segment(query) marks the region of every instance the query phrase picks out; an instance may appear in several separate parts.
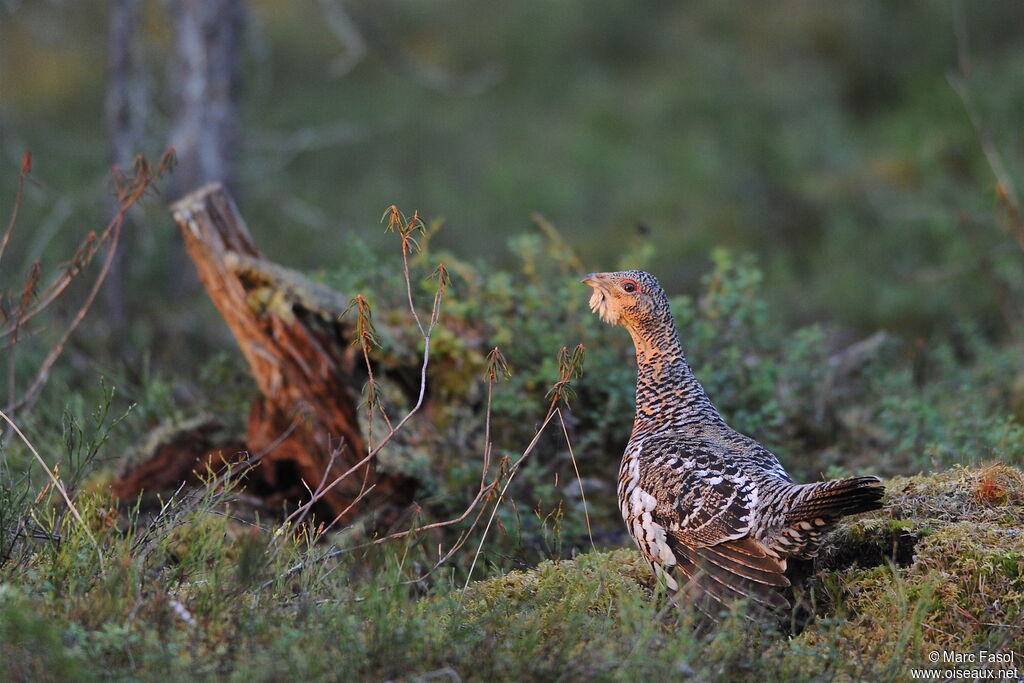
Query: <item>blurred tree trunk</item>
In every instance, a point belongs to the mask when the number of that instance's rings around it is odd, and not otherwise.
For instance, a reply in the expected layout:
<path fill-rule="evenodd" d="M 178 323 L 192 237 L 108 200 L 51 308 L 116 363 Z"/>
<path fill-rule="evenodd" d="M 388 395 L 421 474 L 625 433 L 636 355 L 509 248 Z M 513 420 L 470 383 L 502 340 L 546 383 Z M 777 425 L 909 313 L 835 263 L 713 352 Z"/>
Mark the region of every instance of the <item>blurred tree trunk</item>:
<path fill-rule="evenodd" d="M 145 89 L 139 30 L 142 0 L 111 0 L 109 7 L 107 55 L 106 121 L 110 163 L 122 171 L 129 171 L 136 155 L 141 151 L 147 100 Z M 120 248 L 115 256 L 103 290 L 103 303 L 106 310 L 106 319 L 116 340 L 127 321 L 127 309 L 125 296 L 124 253 L 136 241 L 133 234 L 134 222 L 126 216 Z M 118 202 L 112 196 L 110 206 L 111 213 L 118 211 Z"/>
<path fill-rule="evenodd" d="M 174 57 L 170 81 L 175 89 L 170 143 L 176 150 L 178 164 L 172 180 L 169 199 L 175 199 L 211 181 L 221 181 L 231 187 L 238 142 L 238 99 L 240 87 L 240 47 L 245 21 L 245 12 L 241 0 L 173 0 L 168 7 L 173 25 Z"/>
<path fill-rule="evenodd" d="M 231 185 L 238 138 L 238 99 L 240 79 L 240 48 L 245 16 L 243 0 L 172 0 L 167 7 L 173 28 L 173 54 L 169 77 L 172 90 L 170 145 L 175 148 L 178 164 L 168 187 L 169 198 L 176 198 L 215 179 Z M 141 0 L 110 0 L 108 22 L 108 71 L 106 111 L 110 163 L 122 170 L 128 170 L 142 147 L 147 104 L 140 26 L 145 3 Z M 124 228 L 124 243 L 115 260 L 102 295 L 115 344 L 128 320 L 124 253 L 137 245 L 130 220 Z M 190 272 L 180 251 L 170 254 L 172 272 Z M 175 278 L 170 285 L 177 296 L 190 286 L 188 278 Z"/>
<path fill-rule="evenodd" d="M 177 164 L 168 188 L 168 199 L 175 200 L 209 182 L 218 181 L 230 187 L 234 187 L 234 165 L 239 137 L 238 104 L 241 77 L 240 46 L 245 20 L 243 0 L 171 0 L 168 9 L 173 26 L 173 58 L 169 79 L 172 90 L 172 117 L 169 144 L 176 150 Z M 197 284 L 185 256 L 176 248 L 169 256 L 171 271 L 181 275 L 168 282 L 172 296 L 179 299 L 194 291 Z"/>

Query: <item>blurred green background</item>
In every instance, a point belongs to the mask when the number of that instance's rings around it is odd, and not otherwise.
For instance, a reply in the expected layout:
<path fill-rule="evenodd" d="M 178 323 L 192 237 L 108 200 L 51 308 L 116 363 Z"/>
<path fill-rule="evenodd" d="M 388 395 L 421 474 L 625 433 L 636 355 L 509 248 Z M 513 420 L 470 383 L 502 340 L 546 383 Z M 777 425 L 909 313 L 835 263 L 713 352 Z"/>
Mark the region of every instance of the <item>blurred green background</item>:
<path fill-rule="evenodd" d="M 615 472 L 632 422 L 635 367 L 627 334 L 591 316 L 580 274 L 635 265 L 654 271 L 669 292 L 689 360 L 730 424 L 772 448 L 798 480 L 873 472 L 887 476 L 998 462 L 1024 464 L 1024 220 L 1024 7 L 1019 0 L 773 2 L 544 0 L 486 3 L 463 0 L 247 0 L 237 166 L 233 190 L 256 241 L 270 260 L 306 271 L 345 294 L 365 293 L 386 333 L 376 360 L 417 368 L 422 340 L 409 320 L 397 238 L 378 222 L 390 204 L 443 226 L 412 266 L 413 297 L 426 309 L 437 286 L 426 277 L 442 259 L 455 275 L 432 345 L 428 405 L 379 458 L 380 467 L 416 478 L 423 522 L 460 516 L 477 488 L 486 439 L 495 445 L 491 475 L 513 482 L 501 459 L 517 460 L 533 437 L 559 373 L 558 349 L 584 343 L 587 356 L 560 434 L 553 424 L 494 510 L 497 522 L 473 578 L 627 542 L 614 496 Z M 46 458 L 105 515 L 113 472 L 135 455 L 150 428 L 206 411 L 240 434 L 255 389 L 229 332 L 196 282 L 164 195 L 152 195 L 134 210 L 123 248 L 124 326 L 98 302 L 68 345 L 36 406 L 16 417 Z M 33 261 L 41 259 L 45 283 L 67 263 L 85 235 L 111 218 L 111 157 L 104 124 L 109 3 L 96 0 L 0 0 L 0 222 L 8 217 L 25 149 L 35 163 L 9 252 L 0 263 L 0 314 L 12 311 Z M 147 109 L 140 151 L 155 160 L 167 148 L 173 111 L 171 0 L 140 0 L 144 8 L 141 95 Z M 0 363 L 25 386 L 89 289 L 79 282 Z M 36 520 L 37 464 L 17 442 L 0 443 L 0 492 L 21 491 L 20 509 L 0 494 L 0 508 Z M 107 611 L 68 598 L 65 575 L 30 569 L 58 613 L 115 614 L 139 634 L 134 597 Z M 208 573 L 206 551 L 234 572 L 236 543 L 211 542 L 185 565 Z M 95 642 L 155 657 L 167 639 L 129 641 L 112 628 Z M 487 399 L 487 352 L 499 344 L 513 370 Z M 440 541 L 451 547 L 457 526 L 417 537 L 414 553 L 429 564 Z M 479 528 L 451 565 L 460 583 L 474 565 Z M 403 640 L 353 620 L 353 628 L 410 653 Z M 223 525 L 206 532 L 170 525 L 165 537 L 217 538 Z M 88 587 L 98 572 L 83 560 L 66 573 Z M 383 400 L 400 415 L 407 396 L 386 385 Z M 137 571 L 157 591 L 166 574 L 148 572 L 144 555 Z M 358 24 L 359 39 L 345 38 L 339 8 Z M 1003 559 L 1019 584 L 1020 556 L 1011 548 Z M 373 579 L 419 572 L 403 562 Z M 882 631 L 904 657 L 904 635 Z M 210 595 L 244 605 L 210 581 Z M 331 625 L 323 642 L 348 645 Z M 108 529 L 104 544 L 120 543 L 121 531 Z M 537 630 L 530 638 L 570 643 Z"/>
<path fill-rule="evenodd" d="M 655 250 L 651 267 L 674 293 L 695 288 L 713 244 L 756 253 L 766 271 L 766 293 L 794 321 L 833 320 L 855 329 L 891 328 L 917 335 L 948 327 L 951 317 L 969 315 L 990 329 L 999 325 L 991 294 L 974 263 L 1002 237 L 992 222 L 996 185 L 964 108 L 946 76 L 958 70 L 958 33 L 977 110 L 1014 176 L 1019 177 L 1024 149 L 1024 12 L 1017 1 L 969 3 L 787 1 L 775 3 L 561 1 L 525 0 L 497 5 L 460 1 L 349 2 L 380 36 L 346 75 L 335 74 L 347 49 L 329 29 L 319 2 L 250 2 L 242 104 L 242 144 L 237 187 L 240 204 L 259 242 L 272 258 L 303 268 L 329 267 L 340 260 L 350 234 L 377 240 L 373 224 L 391 203 L 447 222 L 437 241 L 462 256 L 503 263 L 507 235 L 533 230 L 529 215 L 538 211 L 558 226 L 590 270 L 613 267 L 624 249 L 648 239 Z M 103 122 L 106 13 L 103 2 L 8 2 L 0 5 L 0 182 L 8 206 L 23 149 L 35 154 L 35 178 L 20 229 L 37 232 L 25 256 L 56 253 L 103 220 L 107 160 Z M 168 299 L 166 253 L 177 239 L 170 221 L 152 201 L 128 278 L 137 313 L 181 306 Z M 149 3 L 146 24 L 151 99 L 144 152 L 155 157 L 166 147 L 166 14 L 161 3 Z M 972 244 L 958 224 L 958 213 L 981 214 L 980 244 Z M 428 77 L 439 70 L 447 80 L 439 86 Z M 394 66 L 411 59 L 416 71 Z"/>

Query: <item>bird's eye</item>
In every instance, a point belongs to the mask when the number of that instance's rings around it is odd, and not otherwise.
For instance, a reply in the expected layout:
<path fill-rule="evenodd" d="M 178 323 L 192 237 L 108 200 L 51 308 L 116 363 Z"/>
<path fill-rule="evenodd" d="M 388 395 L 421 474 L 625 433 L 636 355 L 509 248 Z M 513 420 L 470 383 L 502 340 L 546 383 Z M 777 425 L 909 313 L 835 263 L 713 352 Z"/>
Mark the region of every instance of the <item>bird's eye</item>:
<path fill-rule="evenodd" d="M 622 286 L 624 291 L 628 293 L 632 293 L 637 292 L 639 288 L 636 282 L 632 280 L 625 280 Z"/>

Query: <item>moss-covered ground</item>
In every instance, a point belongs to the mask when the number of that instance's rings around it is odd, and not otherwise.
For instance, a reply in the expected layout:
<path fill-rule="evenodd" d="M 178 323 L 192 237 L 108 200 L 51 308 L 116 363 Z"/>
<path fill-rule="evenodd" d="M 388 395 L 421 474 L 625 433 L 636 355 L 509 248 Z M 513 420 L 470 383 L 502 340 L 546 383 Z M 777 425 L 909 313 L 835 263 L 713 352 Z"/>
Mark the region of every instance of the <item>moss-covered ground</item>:
<path fill-rule="evenodd" d="M 712 629 L 670 604 L 633 548 L 596 551 L 463 585 L 461 576 L 445 575 L 409 580 L 422 572 L 415 549 L 393 548 L 358 563 L 314 562 L 286 578 L 285 569 L 322 553 L 287 536 L 266 534 L 226 517 L 223 494 L 206 493 L 169 504 L 162 517 L 127 532 L 108 523 L 110 508 L 95 498 L 81 509 L 104 555 L 103 569 L 85 535 L 69 524 L 60 544 L 41 542 L 32 555 L 7 566 L 0 579 L 0 676 L 6 680 L 183 679 L 276 680 L 309 678 L 343 680 L 697 680 L 907 680 L 913 666 L 929 666 L 930 651 L 991 652 L 1021 657 L 1024 594 L 1024 473 L 1007 465 L 891 479 L 884 509 L 844 523 L 830 538 L 804 585 L 815 612 L 804 624 L 756 624 L 734 614 Z"/>

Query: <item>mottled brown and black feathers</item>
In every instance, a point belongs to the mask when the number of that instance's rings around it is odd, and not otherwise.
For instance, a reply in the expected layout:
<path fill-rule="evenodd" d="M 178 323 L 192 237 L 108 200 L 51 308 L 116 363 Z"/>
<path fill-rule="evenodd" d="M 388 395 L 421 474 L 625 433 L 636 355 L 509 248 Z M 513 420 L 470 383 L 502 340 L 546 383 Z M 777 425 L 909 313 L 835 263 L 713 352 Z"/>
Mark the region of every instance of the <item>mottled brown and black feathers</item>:
<path fill-rule="evenodd" d="M 813 558 L 824 534 L 843 516 L 879 508 L 884 489 L 875 476 L 806 484 L 795 484 L 773 454 L 751 438 L 732 430 L 721 417 L 686 363 L 665 292 L 653 277 L 641 271 L 592 274 L 583 281 L 594 289 L 590 305 L 605 321 L 625 327 L 633 337 L 638 367 L 635 422 L 620 468 L 617 491 L 622 515 L 629 531 L 657 576 L 710 615 L 738 599 L 770 612 L 788 608 L 788 602 L 780 591 L 788 587 L 787 557 Z"/>
<path fill-rule="evenodd" d="M 812 484 L 808 485 L 810 493 L 805 499 L 794 503 L 787 512 L 787 522 L 794 523 L 812 520 L 818 518 L 839 517 L 877 509 L 884 493 L 884 488 L 876 477 L 866 476 Z"/>
<path fill-rule="evenodd" d="M 747 600 L 750 604 L 769 611 L 788 608 L 790 603 L 777 589 L 789 587 L 790 583 L 785 574 L 785 562 L 772 557 L 754 539 L 746 538 L 704 547 L 694 547 L 669 541 L 680 560 L 678 570 L 703 593 L 723 606 L 738 600 Z"/>

